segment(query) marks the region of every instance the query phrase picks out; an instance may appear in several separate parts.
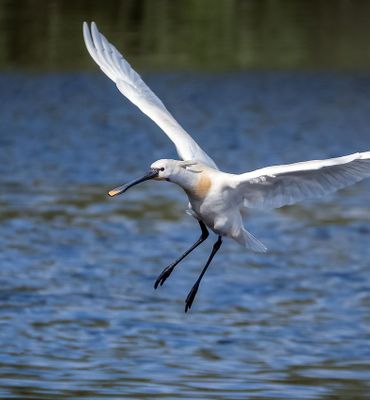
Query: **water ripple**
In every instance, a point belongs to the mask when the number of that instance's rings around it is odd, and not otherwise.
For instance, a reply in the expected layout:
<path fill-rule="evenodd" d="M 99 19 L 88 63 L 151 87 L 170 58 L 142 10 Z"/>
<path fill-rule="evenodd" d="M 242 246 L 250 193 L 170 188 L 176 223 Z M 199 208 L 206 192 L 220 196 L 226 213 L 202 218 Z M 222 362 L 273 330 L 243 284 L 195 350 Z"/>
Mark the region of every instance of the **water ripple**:
<path fill-rule="evenodd" d="M 9 74 L 0 78 L 3 123 L 0 174 L 1 179 L 0 326 L 0 397 L 25 399 L 116 398 L 302 399 L 369 398 L 370 366 L 369 334 L 370 330 L 369 219 L 369 183 L 360 184 L 318 202 L 307 202 L 275 211 L 250 213 L 246 226 L 270 247 L 267 255 L 250 254 L 227 240 L 206 276 L 191 313 L 184 315 L 184 300 L 210 250 L 211 241 L 196 250 L 157 292 L 152 287 L 158 273 L 199 236 L 197 224 L 183 213 L 187 203 L 182 191 L 167 184 L 148 183 L 128 193 L 125 198 L 109 199 L 106 194 L 109 189 L 143 173 L 155 158 L 175 157 L 173 147 L 161 133 L 115 93 L 107 81 L 92 75 L 51 75 L 47 77 Z M 252 73 L 223 75 L 157 75 L 148 77 L 177 116 L 227 171 L 243 171 L 271 163 L 332 156 L 370 148 L 368 121 L 370 80 L 368 76 L 315 74 Z"/>

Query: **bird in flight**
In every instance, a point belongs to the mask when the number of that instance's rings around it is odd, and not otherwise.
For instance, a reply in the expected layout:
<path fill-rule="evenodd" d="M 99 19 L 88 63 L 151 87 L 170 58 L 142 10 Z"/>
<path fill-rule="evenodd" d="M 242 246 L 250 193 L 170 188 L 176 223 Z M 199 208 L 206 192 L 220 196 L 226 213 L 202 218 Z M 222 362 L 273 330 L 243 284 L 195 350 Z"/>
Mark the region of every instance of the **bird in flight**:
<path fill-rule="evenodd" d="M 340 157 L 321 160 L 314 160 L 284 165 L 271 166 L 241 174 L 233 174 L 220 171 L 216 164 L 186 131 L 176 121 L 161 101 L 151 90 L 115 47 L 100 33 L 93 21 L 90 26 L 84 21 L 83 28 L 83 35 L 88 52 L 101 69 L 116 85 L 120 92 L 158 125 L 175 145 L 180 160 L 162 159 L 154 162 L 146 175 L 127 184 L 117 187 L 109 192 L 110 197 L 124 193 L 133 186 L 148 180 L 167 181 L 177 184 L 185 191 L 189 201 L 187 212 L 197 220 L 201 230 L 200 238 L 175 261 L 164 269 L 155 282 L 154 287 L 162 286 L 178 264 L 198 246 L 208 238 L 210 229 L 218 236 L 205 265 L 185 301 L 185 313 L 191 308 L 201 281 L 214 256 L 220 248 L 224 237 L 232 238 L 241 245 L 256 252 L 265 252 L 267 248 L 244 227 L 242 218 L 243 208 L 276 208 L 292 204 L 305 199 L 319 197 L 350 185 L 370 176 L 370 151 L 352 154 Z"/>

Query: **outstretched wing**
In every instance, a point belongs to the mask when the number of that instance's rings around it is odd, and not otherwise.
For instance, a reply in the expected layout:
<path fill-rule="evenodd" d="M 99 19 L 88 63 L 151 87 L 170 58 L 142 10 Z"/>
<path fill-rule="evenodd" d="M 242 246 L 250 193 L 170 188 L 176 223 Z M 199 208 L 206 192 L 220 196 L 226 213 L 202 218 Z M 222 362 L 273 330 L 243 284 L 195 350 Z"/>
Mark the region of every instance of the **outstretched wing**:
<path fill-rule="evenodd" d="M 358 153 L 340 157 L 323 160 L 315 160 L 284 165 L 273 166 L 260 169 L 239 175 L 235 175 L 234 186 L 240 203 L 249 208 L 275 208 L 295 203 L 305 199 L 319 197 L 350 185 L 370 176 L 370 151 L 366 152 Z"/>
<path fill-rule="evenodd" d="M 195 160 L 217 169 L 217 167 L 213 160 L 208 156 L 192 138 L 177 122 L 168 111 L 160 99 L 156 96 L 114 46 L 108 42 L 106 38 L 99 32 L 94 22 L 91 23 L 91 32 L 88 25 L 85 21 L 83 27 L 83 33 L 85 44 L 91 56 L 105 74 L 115 83 L 122 94 L 126 97 L 151 119 L 165 132 L 175 145 L 180 158 L 184 160 Z"/>

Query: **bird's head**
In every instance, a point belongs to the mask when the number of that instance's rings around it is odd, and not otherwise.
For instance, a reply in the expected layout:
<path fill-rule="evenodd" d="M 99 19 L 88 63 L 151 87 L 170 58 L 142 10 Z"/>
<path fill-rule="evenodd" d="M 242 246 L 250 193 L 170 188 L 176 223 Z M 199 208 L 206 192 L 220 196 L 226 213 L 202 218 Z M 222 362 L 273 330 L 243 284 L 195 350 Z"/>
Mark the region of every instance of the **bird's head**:
<path fill-rule="evenodd" d="M 179 161 L 175 160 L 167 159 L 160 159 L 153 163 L 150 167 L 151 170 L 156 171 L 157 171 L 158 175 L 154 178 L 157 180 L 170 180 L 172 176 L 174 176 L 178 167 Z"/>
<path fill-rule="evenodd" d="M 167 180 L 178 184 L 183 187 L 187 187 L 187 181 L 191 180 L 191 174 L 202 172 L 198 163 L 191 161 L 182 161 L 167 159 L 162 159 L 153 163 L 150 167 L 149 172 L 142 177 L 135 180 L 127 184 L 118 187 L 109 191 L 109 195 L 112 197 L 123 193 L 133 186 L 145 181 L 153 179 L 156 180 Z"/>

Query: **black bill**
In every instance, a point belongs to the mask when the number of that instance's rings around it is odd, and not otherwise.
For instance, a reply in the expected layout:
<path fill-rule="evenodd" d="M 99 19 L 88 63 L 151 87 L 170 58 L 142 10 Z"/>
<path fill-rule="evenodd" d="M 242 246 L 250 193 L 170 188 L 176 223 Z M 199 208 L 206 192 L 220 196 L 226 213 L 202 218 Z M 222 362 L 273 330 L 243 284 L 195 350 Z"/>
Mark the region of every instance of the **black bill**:
<path fill-rule="evenodd" d="M 111 196 L 112 197 L 123 193 L 133 186 L 145 181 L 148 180 L 152 179 L 158 176 L 158 170 L 152 169 L 151 171 L 144 176 L 129 183 L 118 187 L 113 189 L 108 192 L 109 196 Z"/>

